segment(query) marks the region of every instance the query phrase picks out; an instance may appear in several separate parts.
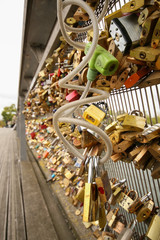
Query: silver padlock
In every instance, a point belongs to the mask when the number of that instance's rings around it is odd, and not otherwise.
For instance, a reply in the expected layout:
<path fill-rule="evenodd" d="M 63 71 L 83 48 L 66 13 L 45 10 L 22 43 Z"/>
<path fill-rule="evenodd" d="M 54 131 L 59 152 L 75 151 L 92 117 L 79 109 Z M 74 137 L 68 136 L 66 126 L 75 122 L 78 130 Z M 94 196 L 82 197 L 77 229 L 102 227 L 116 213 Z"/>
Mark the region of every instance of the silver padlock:
<path fill-rule="evenodd" d="M 141 32 L 141 28 L 138 23 L 138 15 L 134 13 L 133 14 L 121 17 L 122 18 L 114 18 L 111 22 L 109 31 L 116 45 L 121 52 L 125 54 L 132 48 L 138 45 L 140 37 Z"/>
<path fill-rule="evenodd" d="M 131 239 L 133 235 L 133 231 L 137 222 L 137 219 L 135 219 L 131 226 L 132 227 L 128 227 L 124 229 L 118 237 L 117 240 L 131 240 Z"/>

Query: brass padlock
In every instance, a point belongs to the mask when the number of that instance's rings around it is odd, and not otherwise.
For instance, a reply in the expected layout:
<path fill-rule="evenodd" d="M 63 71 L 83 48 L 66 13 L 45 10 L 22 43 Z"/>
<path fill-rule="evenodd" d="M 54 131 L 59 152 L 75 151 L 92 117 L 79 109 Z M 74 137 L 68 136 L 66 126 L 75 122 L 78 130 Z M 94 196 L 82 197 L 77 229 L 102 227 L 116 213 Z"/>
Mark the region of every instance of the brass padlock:
<path fill-rule="evenodd" d="M 117 220 L 113 229 L 113 230 L 119 234 L 121 233 L 126 226 L 127 224 L 126 219 L 124 215 L 118 215 L 117 218 Z"/>
<path fill-rule="evenodd" d="M 116 220 L 117 215 L 119 210 L 119 208 L 115 208 L 117 209 L 114 209 L 113 214 L 111 218 L 108 222 L 108 226 L 111 227 L 112 227 Z"/>
<path fill-rule="evenodd" d="M 84 202 L 83 217 L 83 221 L 86 222 L 90 222 L 98 220 L 99 216 L 98 215 L 98 192 L 97 187 L 95 183 L 93 183 L 94 171 L 93 172 L 94 166 L 94 162 L 92 156 L 89 161 L 88 176 L 88 183 L 85 183 L 85 187 Z"/>
<path fill-rule="evenodd" d="M 160 53 L 160 48 L 157 48 L 155 49 L 149 46 L 144 46 L 146 47 L 139 47 L 135 48 L 130 51 L 130 56 L 135 58 L 139 60 L 146 61 L 155 62 L 157 59 Z"/>
<path fill-rule="evenodd" d="M 143 130 L 145 126 L 146 122 L 146 119 L 140 116 L 130 115 L 126 115 L 122 124 L 122 126 L 129 127 L 133 127 L 138 129 L 136 130 L 140 129 L 138 130 Z"/>
<path fill-rule="evenodd" d="M 118 237 L 117 240 L 128 240 L 132 239 L 133 233 L 133 231 L 137 222 L 137 219 L 135 219 L 132 224 L 131 223 L 129 227 L 128 225 L 128 227 L 123 229 L 123 230 Z"/>
<path fill-rule="evenodd" d="M 136 168 L 139 169 L 140 169 L 144 170 L 146 167 L 151 158 L 151 155 L 149 151 L 148 150 L 148 146 L 144 146 L 143 148 L 139 153 L 134 159 L 133 162 Z"/>
<path fill-rule="evenodd" d="M 136 140 L 142 143 L 146 143 L 154 139 L 154 138 L 158 138 L 160 133 L 160 123 L 158 123 L 154 125 L 145 129 L 142 133 L 137 134 Z"/>
<path fill-rule="evenodd" d="M 152 12 L 156 10 L 156 6 L 152 5 L 154 6 L 150 6 L 143 9 L 140 13 L 138 20 L 139 25 L 142 25 L 147 18 L 152 14 Z"/>
<path fill-rule="evenodd" d="M 151 175 L 153 179 L 157 179 L 160 178 L 160 162 L 157 161 L 153 164 L 153 168 L 151 170 Z"/>
<path fill-rule="evenodd" d="M 160 45 L 160 18 L 159 18 L 154 29 L 151 42 L 151 47 L 156 48 Z"/>
<path fill-rule="evenodd" d="M 158 140 L 156 141 L 155 141 L 149 146 L 148 150 L 157 161 L 160 161 L 160 141 Z"/>
<path fill-rule="evenodd" d="M 146 237 L 147 237 L 152 240 L 159 240 L 160 238 L 160 212 L 159 210 L 158 214 L 153 216 L 148 228 L 147 232 L 146 233 Z"/>
<path fill-rule="evenodd" d="M 148 45 L 151 41 L 152 36 L 154 28 L 154 27 L 156 24 L 160 15 L 159 16 L 159 12 L 156 16 L 156 14 L 154 14 L 147 18 L 143 25 L 141 34 L 140 39 L 140 44 L 141 46 Z"/>
<path fill-rule="evenodd" d="M 106 221 L 105 207 L 103 203 L 100 203 L 99 208 L 99 227 L 103 229 L 105 227 L 106 223 L 107 219 Z"/>
<path fill-rule="evenodd" d="M 135 190 L 131 190 L 126 194 L 123 192 L 121 192 L 121 193 L 117 199 L 117 201 L 116 201 L 119 205 L 120 206 L 126 210 L 128 212 L 130 211 L 128 210 L 130 206 L 134 203 L 134 200 L 135 202 L 137 198 L 138 200 L 138 194 Z"/>
<path fill-rule="evenodd" d="M 112 193 L 111 198 L 110 196 L 109 202 L 113 205 L 115 205 L 118 197 L 122 191 L 121 185 L 123 185 L 126 181 L 126 179 L 122 179 L 124 180 L 119 180 L 118 182 L 111 185 Z"/>
<path fill-rule="evenodd" d="M 83 221 L 85 222 L 89 222 L 90 220 L 91 203 L 92 199 L 92 188 L 93 172 L 93 162 L 91 157 L 89 164 L 88 175 L 88 183 L 85 183 L 85 187 L 84 200 L 83 215 Z"/>
<path fill-rule="evenodd" d="M 107 201 L 104 188 L 103 182 L 100 176 L 100 171 L 99 173 L 98 165 L 99 157 L 94 157 L 95 169 L 96 175 L 95 180 L 98 190 L 98 194 L 100 198 L 101 203 L 105 204 Z"/>
<path fill-rule="evenodd" d="M 151 192 L 149 192 L 149 193 L 145 195 L 141 198 L 137 198 L 129 207 L 128 209 L 130 213 L 134 213 L 141 207 L 151 194 Z"/>
<path fill-rule="evenodd" d="M 138 212 L 136 212 L 138 222 L 141 222 L 146 220 L 150 216 L 152 211 L 153 211 L 154 203 L 152 200 L 150 200 L 146 202 L 141 208 Z"/>
<path fill-rule="evenodd" d="M 142 7 L 146 4 L 146 5 L 150 5 L 151 1 L 147 0 L 132 0 L 130 1 L 124 5 L 123 5 L 121 9 L 122 13 L 127 13 L 135 11 Z"/>

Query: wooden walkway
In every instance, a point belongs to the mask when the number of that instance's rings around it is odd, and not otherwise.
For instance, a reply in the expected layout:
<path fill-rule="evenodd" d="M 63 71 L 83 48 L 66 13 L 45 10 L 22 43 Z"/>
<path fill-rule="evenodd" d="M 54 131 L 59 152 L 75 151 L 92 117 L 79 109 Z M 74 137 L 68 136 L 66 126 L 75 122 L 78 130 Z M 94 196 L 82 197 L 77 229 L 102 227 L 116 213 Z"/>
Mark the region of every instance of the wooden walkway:
<path fill-rule="evenodd" d="M 69 228 L 66 222 L 67 222 L 60 210 L 53 201 L 53 197 L 47 186 L 45 181 L 39 170 L 33 167 L 33 163 L 27 159 L 20 162 L 19 155 L 19 150 L 16 136 L 16 132 L 11 129 L 0 129 L 0 240 L 51 240 L 66 239 L 68 240 L 77 239 Z M 39 175 L 39 180 L 37 180 L 36 173 L 37 170 Z M 45 198 L 42 189 L 45 191 Z M 51 211 L 53 207 L 54 211 L 51 214 Z M 51 206 L 48 208 L 48 203 Z"/>

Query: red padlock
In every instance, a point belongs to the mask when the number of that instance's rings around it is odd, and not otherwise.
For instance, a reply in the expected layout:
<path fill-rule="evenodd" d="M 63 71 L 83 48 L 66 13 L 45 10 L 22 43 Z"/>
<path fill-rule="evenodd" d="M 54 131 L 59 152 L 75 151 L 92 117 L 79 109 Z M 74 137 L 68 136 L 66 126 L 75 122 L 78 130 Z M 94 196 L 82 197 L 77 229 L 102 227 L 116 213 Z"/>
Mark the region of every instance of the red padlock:
<path fill-rule="evenodd" d="M 40 127 L 42 130 L 47 128 L 48 127 L 44 124 L 43 124 L 41 125 L 40 126 Z"/>
<path fill-rule="evenodd" d="M 36 135 L 35 132 L 33 132 L 30 134 L 32 139 L 34 139 Z"/>
<path fill-rule="evenodd" d="M 57 75 L 59 78 L 61 74 L 61 69 L 59 67 Z"/>
<path fill-rule="evenodd" d="M 139 71 L 136 71 L 138 72 L 133 74 L 125 81 L 124 86 L 125 84 L 126 88 L 130 88 L 131 87 L 135 84 L 143 77 L 147 75 L 147 74 L 152 70 L 146 67 L 142 67 Z"/>
<path fill-rule="evenodd" d="M 70 102 L 77 100 L 81 97 L 80 96 L 76 90 L 75 90 L 66 96 L 66 100 Z"/>

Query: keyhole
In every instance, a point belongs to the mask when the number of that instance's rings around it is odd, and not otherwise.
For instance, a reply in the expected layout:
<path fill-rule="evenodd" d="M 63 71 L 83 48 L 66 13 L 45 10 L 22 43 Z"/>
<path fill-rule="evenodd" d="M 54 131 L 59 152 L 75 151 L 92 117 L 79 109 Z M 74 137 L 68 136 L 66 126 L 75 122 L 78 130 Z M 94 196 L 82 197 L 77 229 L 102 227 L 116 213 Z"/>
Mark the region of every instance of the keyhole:
<path fill-rule="evenodd" d="M 133 0 L 130 5 L 130 8 L 133 9 L 135 8 L 135 2 Z"/>
<path fill-rule="evenodd" d="M 140 52 L 140 54 L 139 55 L 141 59 L 145 59 L 146 55 L 146 53 L 144 52 Z"/>

